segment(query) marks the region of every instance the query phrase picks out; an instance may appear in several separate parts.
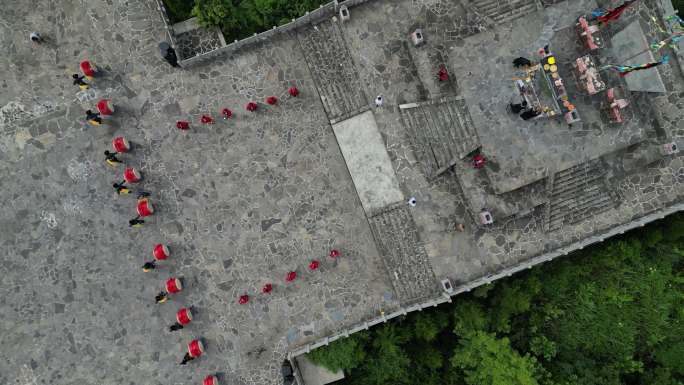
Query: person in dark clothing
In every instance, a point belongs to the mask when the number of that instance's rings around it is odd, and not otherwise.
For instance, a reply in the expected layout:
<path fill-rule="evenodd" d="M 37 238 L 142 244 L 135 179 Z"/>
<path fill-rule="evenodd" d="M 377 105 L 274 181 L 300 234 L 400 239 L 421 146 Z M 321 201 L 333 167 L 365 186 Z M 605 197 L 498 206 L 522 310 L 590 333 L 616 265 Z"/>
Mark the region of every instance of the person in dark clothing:
<path fill-rule="evenodd" d="M 156 268 L 156 265 L 154 261 L 148 261 L 150 262 L 145 262 L 143 266 L 142 267 L 144 272 L 148 272 Z"/>
<path fill-rule="evenodd" d="M 184 328 L 184 326 L 177 322 L 174 323 L 174 324 L 169 327 L 169 331 L 173 332 Z"/>
<path fill-rule="evenodd" d="M 115 166 L 122 163 L 116 156 L 116 152 L 113 153 L 105 149 L 104 153 L 106 162 L 112 166 Z"/>
<path fill-rule="evenodd" d="M 520 116 L 523 120 L 529 120 L 541 114 L 541 110 L 539 108 L 535 108 L 533 109 L 529 109 L 521 113 Z"/>
<path fill-rule="evenodd" d="M 181 362 L 180 365 L 184 365 L 188 362 L 196 358 L 194 357 L 193 357 L 188 353 L 186 353 Z"/>
<path fill-rule="evenodd" d="M 168 299 L 168 293 L 161 291 L 157 296 L 156 294 L 155 299 L 156 303 L 160 304 L 166 302 Z"/>
<path fill-rule="evenodd" d="M 125 180 L 122 181 L 118 183 L 113 183 L 113 189 L 114 187 L 118 195 L 123 195 L 128 194 L 132 191 L 126 186 L 125 185 Z"/>
<path fill-rule="evenodd" d="M 89 84 L 88 83 L 84 81 L 85 76 L 79 76 L 79 74 L 73 74 L 72 76 L 73 80 L 73 84 L 78 86 L 82 90 L 89 88 Z"/>
<path fill-rule="evenodd" d="M 513 65 L 517 68 L 531 66 L 532 64 L 532 62 L 528 59 L 523 57 L 519 57 L 515 59 L 514 58 Z"/>
<path fill-rule="evenodd" d="M 516 114 L 518 114 L 527 108 L 527 104 L 528 105 L 526 100 L 522 100 L 522 102 L 520 103 L 510 103 L 510 107 L 512 112 Z"/>
<path fill-rule="evenodd" d="M 93 110 L 87 110 L 86 113 L 86 118 L 89 123 L 93 125 L 98 125 L 102 124 L 102 120 L 100 116 L 100 113 L 95 113 L 91 111 Z"/>
<path fill-rule="evenodd" d="M 166 42 L 162 42 L 157 46 L 159 47 L 161 56 L 173 67 L 179 67 L 177 56 L 174 49 Z"/>
<path fill-rule="evenodd" d="M 129 226 L 132 227 L 141 227 L 143 226 L 145 222 L 144 220 L 140 219 L 140 216 L 137 216 L 133 219 L 129 220 Z"/>

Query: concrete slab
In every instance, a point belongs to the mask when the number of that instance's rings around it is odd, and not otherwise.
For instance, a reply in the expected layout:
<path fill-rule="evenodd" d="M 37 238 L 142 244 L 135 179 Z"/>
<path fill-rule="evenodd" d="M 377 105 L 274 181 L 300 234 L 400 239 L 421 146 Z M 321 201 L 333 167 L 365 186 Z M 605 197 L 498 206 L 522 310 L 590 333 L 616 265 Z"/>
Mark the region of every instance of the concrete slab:
<path fill-rule="evenodd" d="M 656 61 L 651 51 L 643 30 L 641 27 L 639 20 L 635 20 L 624 28 L 623 30 L 615 34 L 611 40 L 613 54 L 617 59 L 619 65 L 636 65 Z M 665 93 L 666 89 L 658 70 L 654 68 L 631 73 L 624 78 L 630 91 Z"/>
<path fill-rule="evenodd" d="M 304 355 L 297 357 L 297 363 L 303 379 L 304 384 L 309 385 L 326 385 L 345 378 L 343 371 L 333 372 L 321 366 L 315 364 Z"/>
<path fill-rule="evenodd" d="M 378 129 L 373 112 L 368 110 L 367 112 L 333 125 L 334 132 L 362 204 L 367 214 L 375 210 L 380 209 L 392 203 L 403 200 L 403 196 L 383 140 Z"/>

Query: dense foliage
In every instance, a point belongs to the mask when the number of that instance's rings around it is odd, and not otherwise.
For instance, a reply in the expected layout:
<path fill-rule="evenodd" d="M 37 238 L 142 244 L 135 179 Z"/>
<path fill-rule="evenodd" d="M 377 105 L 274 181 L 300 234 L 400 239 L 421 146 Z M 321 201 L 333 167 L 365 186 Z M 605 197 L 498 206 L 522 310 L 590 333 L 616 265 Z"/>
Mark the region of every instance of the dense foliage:
<path fill-rule="evenodd" d="M 270 29 L 274 26 L 282 25 L 304 14 L 317 8 L 322 4 L 330 2 L 330 0 L 164 0 L 167 9 L 173 22 L 185 20 L 193 16 L 197 17 L 203 26 L 217 26 L 221 28 L 227 41 L 246 37 Z"/>
<path fill-rule="evenodd" d="M 684 215 L 674 215 L 662 221 L 520 274 L 456 297 L 454 303 L 428 311 L 418 312 L 310 352 L 311 360 L 332 369 L 343 369 L 348 377 L 341 383 L 360 385 L 400 384 L 443 385 L 684 385 L 684 227 Z"/>

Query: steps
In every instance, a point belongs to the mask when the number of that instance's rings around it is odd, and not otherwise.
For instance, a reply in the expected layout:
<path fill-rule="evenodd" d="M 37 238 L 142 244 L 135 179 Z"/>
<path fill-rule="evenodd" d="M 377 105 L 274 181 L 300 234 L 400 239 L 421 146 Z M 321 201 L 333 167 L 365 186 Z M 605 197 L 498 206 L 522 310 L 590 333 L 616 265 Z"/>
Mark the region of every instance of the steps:
<path fill-rule="evenodd" d="M 480 142 L 464 100 L 460 97 L 449 97 L 433 101 L 400 105 L 401 115 L 412 143 L 416 150 L 416 156 L 423 167 L 428 177 L 434 177 L 440 174 L 450 167 L 457 161 L 480 146 Z"/>
<path fill-rule="evenodd" d="M 488 18 L 497 24 L 509 22 L 536 11 L 537 7 L 535 0 L 472 0 L 470 6 L 480 15 Z"/>
<path fill-rule="evenodd" d="M 615 203 L 608 191 L 604 179 L 606 167 L 600 159 L 595 159 L 556 173 L 550 180 L 549 187 L 549 206 L 547 211 L 546 226 L 548 231 L 553 231 L 559 229 L 565 225 L 577 222 L 602 212 L 608 209 L 615 207 Z"/>
<path fill-rule="evenodd" d="M 417 228 L 409 210 L 404 202 L 400 202 L 386 208 L 368 218 L 385 266 L 396 293 L 403 304 L 414 303 L 426 298 L 432 297 L 438 292 L 439 287 L 425 250 L 419 239 Z"/>
<path fill-rule="evenodd" d="M 301 47 L 322 101 L 329 120 L 340 120 L 346 118 L 368 106 L 368 102 L 361 88 L 357 72 L 349 54 L 346 44 L 336 23 L 325 21 L 313 27 L 302 31 L 298 34 Z"/>

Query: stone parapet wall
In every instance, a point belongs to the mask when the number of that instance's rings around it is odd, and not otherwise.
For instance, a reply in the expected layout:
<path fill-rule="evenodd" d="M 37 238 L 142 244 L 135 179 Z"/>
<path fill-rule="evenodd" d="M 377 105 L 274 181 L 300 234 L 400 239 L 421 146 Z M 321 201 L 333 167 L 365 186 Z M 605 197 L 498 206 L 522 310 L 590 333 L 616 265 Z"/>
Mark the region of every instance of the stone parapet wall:
<path fill-rule="evenodd" d="M 180 60 L 180 65 L 186 67 L 197 65 L 206 61 L 222 55 L 234 53 L 244 47 L 249 46 L 272 39 L 274 36 L 292 32 L 301 27 L 309 25 L 313 25 L 337 15 L 340 7 L 345 6 L 349 8 L 368 2 L 370 0 L 353 0 L 339 1 L 335 1 L 322 5 L 317 9 L 307 13 L 303 16 L 281 26 L 275 26 L 271 29 L 247 38 L 233 41 L 213 50 L 196 55 L 196 56 Z M 154 0 L 161 14 L 170 39 L 170 43 L 175 49 L 176 43 L 174 33 L 161 0 Z"/>
<path fill-rule="evenodd" d="M 171 26 L 171 23 L 169 18 L 165 7 L 162 0 L 154 0 L 157 8 L 161 16 L 165 30 L 166 30 L 166 34 L 168 38 L 170 46 L 175 49 L 176 45 L 175 37 L 174 36 L 174 32 Z"/>

